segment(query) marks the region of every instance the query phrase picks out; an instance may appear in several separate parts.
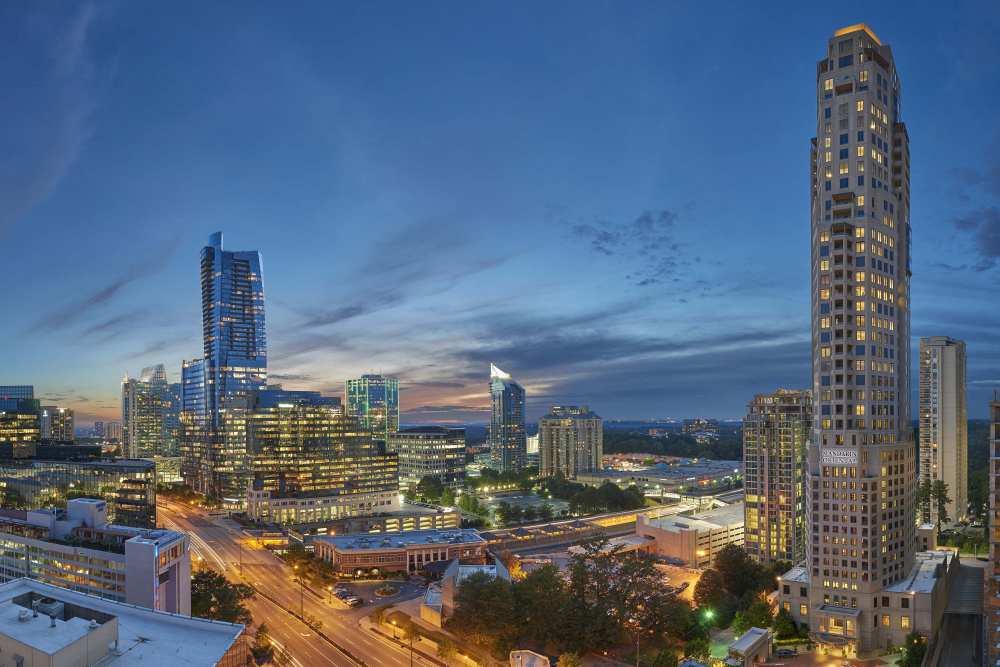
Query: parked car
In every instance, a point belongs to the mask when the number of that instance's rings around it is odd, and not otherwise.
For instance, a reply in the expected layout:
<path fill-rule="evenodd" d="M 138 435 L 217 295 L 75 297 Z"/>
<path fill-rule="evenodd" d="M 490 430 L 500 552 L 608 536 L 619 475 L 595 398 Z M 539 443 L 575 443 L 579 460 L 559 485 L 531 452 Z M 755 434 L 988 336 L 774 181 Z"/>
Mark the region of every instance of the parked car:
<path fill-rule="evenodd" d="M 780 658 L 786 658 L 795 656 L 797 652 L 793 649 L 787 648 L 781 648 L 776 651 L 776 656 Z"/>
<path fill-rule="evenodd" d="M 344 601 L 351 607 L 356 607 L 360 606 L 365 602 L 362 598 L 355 596 L 351 596 Z"/>
<path fill-rule="evenodd" d="M 336 590 L 334 593 L 335 596 L 343 600 L 353 596 L 347 591 L 343 589 L 339 590 Z"/>

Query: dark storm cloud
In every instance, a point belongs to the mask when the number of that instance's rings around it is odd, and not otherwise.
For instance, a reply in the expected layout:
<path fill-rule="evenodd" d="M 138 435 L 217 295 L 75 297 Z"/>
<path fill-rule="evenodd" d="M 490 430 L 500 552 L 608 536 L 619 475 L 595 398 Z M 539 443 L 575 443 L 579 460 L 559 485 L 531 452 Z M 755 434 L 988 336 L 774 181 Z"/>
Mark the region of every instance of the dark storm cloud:
<path fill-rule="evenodd" d="M 614 223 L 606 221 L 576 224 L 571 227 L 575 236 L 588 242 L 592 251 L 608 257 L 621 256 L 628 260 L 631 269 L 626 278 L 639 286 L 645 286 L 676 281 L 679 270 L 695 259 L 687 256 L 676 234 L 677 212 L 669 209 L 645 211 L 633 220 L 623 223 Z"/>
<path fill-rule="evenodd" d="M 979 258 L 978 262 L 973 266 L 976 270 L 981 271 L 993 268 L 1000 259 L 1000 208 L 992 206 L 972 211 L 954 219 L 953 223 L 958 230 L 969 233 Z"/>
<path fill-rule="evenodd" d="M 67 330 L 79 321 L 114 300 L 119 293 L 130 285 L 158 273 L 164 269 L 179 244 L 179 237 L 164 242 L 153 252 L 148 254 L 144 260 L 134 264 L 105 284 L 84 296 L 63 305 L 40 317 L 29 329 L 29 333 L 51 333 Z M 93 326 L 113 328 L 121 323 L 116 321 L 119 315 Z"/>

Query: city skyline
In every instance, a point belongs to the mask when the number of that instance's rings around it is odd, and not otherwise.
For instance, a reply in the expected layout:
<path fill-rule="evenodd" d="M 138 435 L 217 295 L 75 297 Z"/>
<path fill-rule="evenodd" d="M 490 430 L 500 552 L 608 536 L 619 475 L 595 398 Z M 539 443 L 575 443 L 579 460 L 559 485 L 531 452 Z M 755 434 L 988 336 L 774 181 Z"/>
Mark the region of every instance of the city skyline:
<path fill-rule="evenodd" d="M 74 409 L 78 425 L 118 420 L 119 379 L 125 370 L 165 363 L 170 381 L 178 381 L 181 361 L 198 352 L 200 315 L 193 258 L 209 233 L 222 229 L 232 247 L 260 249 L 267 278 L 269 381 L 341 395 L 344 380 L 374 371 L 399 378 L 404 423 L 489 421 L 489 399 L 481 378 L 490 360 L 524 382 L 532 422 L 554 404 L 588 404 L 607 419 L 676 415 L 739 416 L 748 396 L 780 386 L 807 386 L 809 375 L 808 265 L 780 258 L 808 244 L 808 201 L 799 184 L 808 149 L 812 65 L 804 58 L 832 25 L 891 25 L 901 70 L 922 73 L 907 80 L 907 124 L 931 163 L 914 167 L 913 337 L 944 335 L 968 341 L 969 417 L 984 418 L 987 397 L 1000 383 L 1000 354 L 989 342 L 996 316 L 976 306 L 993 294 L 1000 251 L 994 91 L 981 83 L 997 77 L 997 47 L 985 37 L 1000 19 L 997 7 L 960 8 L 943 20 L 933 8 L 917 8 L 902 17 L 889 8 L 848 6 L 839 11 L 784 7 L 781 39 L 727 43 L 719 35 L 764 33 L 775 16 L 738 7 L 715 13 L 710 7 L 536 8 L 537 28 L 514 23 L 506 12 L 474 7 L 444 17 L 431 9 L 401 8 L 398 23 L 362 8 L 340 16 L 320 7 L 292 16 L 254 7 L 242 12 L 239 29 L 220 42 L 215 27 L 230 18 L 222 8 L 204 9 L 204 28 L 193 28 L 176 8 L 111 8 L 98 2 L 63 16 L 3 9 L 5 38 L 18 56 L 0 69 L 11 90 L 28 91 L 5 112 L 19 133 L 1 164 L 14 178 L 0 196 L 0 257 L 17 287 L 0 295 L 0 309 L 19 316 L 0 322 L 4 382 L 33 384 L 44 403 Z M 756 77 L 722 77 L 735 58 L 760 63 Z M 962 143 L 941 128 L 945 117 L 982 141 Z M 258 81 L 226 85 L 248 67 L 259 73 Z M 747 141 L 747 128 L 771 127 L 777 118 L 781 128 Z M 507 38 L 515 29 L 521 49 L 511 54 Z M 733 103 L 741 105 L 742 123 L 731 123 Z M 374 53 L 367 43 L 393 44 Z"/>

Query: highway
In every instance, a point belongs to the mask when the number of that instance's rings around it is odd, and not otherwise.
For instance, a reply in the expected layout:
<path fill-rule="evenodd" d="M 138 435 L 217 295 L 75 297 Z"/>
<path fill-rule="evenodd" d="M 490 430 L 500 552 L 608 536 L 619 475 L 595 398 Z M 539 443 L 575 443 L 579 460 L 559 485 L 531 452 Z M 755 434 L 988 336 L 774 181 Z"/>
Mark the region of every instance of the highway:
<path fill-rule="evenodd" d="M 190 534 L 194 558 L 221 572 L 233 582 L 242 581 L 253 586 L 259 593 L 247 603 L 256 623 L 265 622 L 275 643 L 286 651 L 294 667 L 380 665 L 407 667 L 411 664 L 409 651 L 359 626 L 360 619 L 371 611 L 370 605 L 357 609 L 344 609 L 340 604 L 300 586 L 292 569 L 266 549 L 256 548 L 251 540 L 246 539 L 236 523 L 224 517 L 211 517 L 204 510 L 159 498 L 157 505 L 159 523 L 165 527 Z M 322 621 L 320 631 L 328 640 L 297 618 L 300 608 L 305 615 Z M 432 663 L 414 654 L 413 665 L 427 665 Z"/>

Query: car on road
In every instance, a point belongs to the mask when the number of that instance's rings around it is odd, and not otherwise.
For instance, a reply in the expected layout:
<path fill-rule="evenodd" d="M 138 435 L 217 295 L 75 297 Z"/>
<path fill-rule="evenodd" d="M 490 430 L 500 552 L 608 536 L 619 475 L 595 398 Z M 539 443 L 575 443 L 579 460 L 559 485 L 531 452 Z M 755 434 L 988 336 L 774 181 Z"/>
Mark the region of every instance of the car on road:
<path fill-rule="evenodd" d="M 364 601 L 362 598 L 355 596 L 349 596 L 344 601 L 351 607 L 357 607 L 363 605 Z"/>
<path fill-rule="evenodd" d="M 776 651 L 775 656 L 781 658 L 786 658 L 795 656 L 797 653 L 794 649 L 786 648 L 781 648 Z"/>

